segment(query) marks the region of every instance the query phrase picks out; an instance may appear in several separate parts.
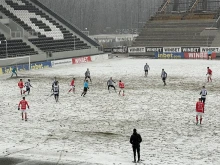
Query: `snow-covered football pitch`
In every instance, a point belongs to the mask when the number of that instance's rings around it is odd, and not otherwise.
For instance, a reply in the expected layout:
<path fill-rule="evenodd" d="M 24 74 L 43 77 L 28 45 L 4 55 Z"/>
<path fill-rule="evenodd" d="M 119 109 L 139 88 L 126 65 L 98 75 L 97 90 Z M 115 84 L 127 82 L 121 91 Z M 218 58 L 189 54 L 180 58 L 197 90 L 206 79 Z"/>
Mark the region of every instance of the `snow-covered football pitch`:
<path fill-rule="evenodd" d="M 161 60 L 118 58 L 100 62 L 96 62 L 39 70 L 35 70 L 19 73 L 19 78 L 7 78 L 11 75 L 4 75 L 0 77 L 0 94 L 1 98 L 0 109 L 0 157 L 11 158 L 19 158 L 40 161 L 49 161 L 58 164 L 71 164 L 90 165 L 94 164 L 109 165 L 132 165 L 133 155 L 129 140 L 134 127 L 141 134 L 143 141 L 141 145 L 141 154 L 142 164 L 153 165 L 220 165 L 220 74 L 219 70 L 220 61 L 214 60 Z M 21 98 L 17 84 L 20 78 L 25 81 L 30 78 L 33 87 L 30 94 L 26 99 L 29 103 L 28 118 L 27 122 L 21 120 L 20 112 L 16 109 Z M 207 88 L 208 94 L 206 102 L 204 119 L 202 125 L 195 125 L 195 105 L 203 85 Z M 112 90 L 109 94 L 106 84 L 110 76 L 116 81 L 121 80 L 125 82 L 125 96 L 120 96 Z M 92 83 L 86 97 L 81 97 L 84 75 L 87 68 L 91 70 Z M 56 104 L 53 97 L 48 97 L 51 93 L 51 84 L 55 75 L 59 81 L 60 89 L 60 100 Z M 206 69 L 208 65 L 213 71 L 213 83 L 206 83 Z M 74 76 L 76 80 L 76 94 L 68 93 L 70 81 Z M 163 67 L 168 75 L 167 86 L 163 86 L 160 76 Z M 144 66 L 146 62 L 151 66 L 148 77 L 144 77 Z"/>

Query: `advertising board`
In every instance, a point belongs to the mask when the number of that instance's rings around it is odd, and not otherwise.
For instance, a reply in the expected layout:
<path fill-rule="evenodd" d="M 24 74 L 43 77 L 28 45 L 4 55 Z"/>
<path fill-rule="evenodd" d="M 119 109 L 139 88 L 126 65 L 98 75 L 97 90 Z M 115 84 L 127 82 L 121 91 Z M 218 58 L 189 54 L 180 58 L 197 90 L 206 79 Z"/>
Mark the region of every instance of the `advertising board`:
<path fill-rule="evenodd" d="M 2 73 L 4 74 L 11 73 L 12 70 L 14 66 L 18 67 L 17 68 L 17 71 L 25 71 L 29 70 L 29 65 L 27 64 L 20 64 L 22 65 L 17 65 L 12 66 L 2 67 Z M 44 62 L 36 62 L 31 64 L 31 69 L 36 69 L 34 70 L 38 69 L 42 69 L 52 67 L 51 65 L 51 61 L 46 61 Z"/>
<path fill-rule="evenodd" d="M 163 47 L 146 47 L 146 52 L 163 52 Z"/>
<path fill-rule="evenodd" d="M 72 64 L 77 64 L 84 63 L 91 62 L 91 57 L 89 56 L 85 56 L 87 57 L 72 58 Z"/>
<path fill-rule="evenodd" d="M 146 52 L 146 48 L 144 47 L 129 47 L 128 49 L 128 53 L 145 53 Z"/>
<path fill-rule="evenodd" d="M 199 53 L 184 53 L 184 58 L 187 59 L 208 59 L 208 53 L 206 52 L 201 52 Z M 216 54 L 214 51 L 211 56 L 213 60 L 214 59 L 216 58 Z"/>
<path fill-rule="evenodd" d="M 51 61 L 52 68 L 53 67 L 64 65 L 71 65 L 72 63 L 72 59 L 66 59 L 62 60 L 57 60 Z"/>
<path fill-rule="evenodd" d="M 175 53 L 177 52 L 171 53 L 163 53 L 155 52 L 155 58 L 158 59 L 183 59 L 184 57 L 184 53 L 180 52 L 179 54 L 179 52 Z"/>
<path fill-rule="evenodd" d="M 163 52 L 166 53 L 167 52 L 172 53 L 177 52 L 181 52 L 181 47 L 163 47 Z"/>
<path fill-rule="evenodd" d="M 181 52 L 200 52 L 200 47 L 181 47 Z"/>
<path fill-rule="evenodd" d="M 213 52 L 220 53 L 220 47 L 201 47 L 200 50 L 201 48 L 200 52 L 209 52 L 209 51 Z"/>

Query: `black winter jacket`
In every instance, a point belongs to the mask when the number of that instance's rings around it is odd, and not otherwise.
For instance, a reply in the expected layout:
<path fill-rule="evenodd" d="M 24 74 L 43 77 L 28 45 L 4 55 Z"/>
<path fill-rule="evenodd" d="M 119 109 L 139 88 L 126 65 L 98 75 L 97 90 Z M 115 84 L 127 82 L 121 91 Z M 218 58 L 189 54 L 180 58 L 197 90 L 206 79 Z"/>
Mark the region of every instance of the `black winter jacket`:
<path fill-rule="evenodd" d="M 137 145 L 137 147 L 141 145 L 140 144 L 142 141 L 141 135 L 137 133 L 133 133 L 130 138 L 130 143 L 133 144 L 131 145 L 136 147 Z"/>

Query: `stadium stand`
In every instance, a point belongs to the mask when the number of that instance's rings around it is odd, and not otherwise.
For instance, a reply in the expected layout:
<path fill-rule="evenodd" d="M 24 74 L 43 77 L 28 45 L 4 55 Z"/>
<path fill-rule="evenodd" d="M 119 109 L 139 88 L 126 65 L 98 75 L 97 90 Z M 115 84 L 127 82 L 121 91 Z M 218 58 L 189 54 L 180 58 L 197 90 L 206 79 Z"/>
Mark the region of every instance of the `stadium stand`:
<path fill-rule="evenodd" d="M 164 12 L 166 8 L 170 2 L 170 0 L 164 0 L 161 6 L 158 11 L 160 12 Z"/>
<path fill-rule="evenodd" d="M 29 44 L 35 45 L 31 47 L 26 43 L 22 41 L 22 38 L 18 40 L 11 39 L 7 41 L 8 45 L 7 53 L 9 58 L 15 54 L 18 56 L 29 54 L 28 55 L 38 54 L 38 51 L 49 52 L 60 52 L 78 50 L 89 49 L 92 47 L 98 47 L 99 44 L 84 34 L 78 29 L 53 12 L 38 1 L 36 0 L 0 0 L 0 12 L 4 14 L 8 18 L 15 22 L 24 29 L 24 31 L 28 33 L 30 37 L 27 38 Z M 1 46 L 0 51 L 1 58 L 4 58 L 6 54 L 6 48 L 5 37 L 2 37 L 2 42 Z M 36 47 L 36 50 L 33 48 Z M 73 30 L 71 31 L 67 29 Z"/>
<path fill-rule="evenodd" d="M 218 14 L 217 10 L 209 11 L 205 12 L 196 7 L 198 5 L 203 6 L 196 0 L 192 1 L 187 10 L 183 8 L 183 5 L 188 6 L 179 1 L 179 6 L 175 4 L 175 1 L 166 0 L 161 6 L 155 16 L 151 17 L 151 18 L 145 25 L 141 31 L 138 37 L 137 36 L 132 45 L 133 46 L 147 46 L 151 47 L 174 46 L 189 46 L 187 47 L 194 46 L 211 46 L 216 36 L 210 35 L 205 36 L 200 34 L 207 28 L 212 28 L 216 24 L 217 14 Z M 186 11 L 185 12 L 173 11 L 174 8 L 178 8 Z M 192 11 L 196 10 L 196 12 Z"/>
<path fill-rule="evenodd" d="M 81 30 L 77 28 L 64 19 L 60 16 L 55 13 L 51 10 L 49 9 L 37 0 L 29 0 L 31 1 L 40 7 L 44 10 L 48 12 L 50 14 L 55 18 L 65 25 L 81 37 L 87 41 L 92 45 L 96 47 L 97 47 L 101 46 L 95 41 L 90 38 L 80 31 Z"/>
<path fill-rule="evenodd" d="M 26 43 L 21 40 L 23 39 L 6 40 L 6 36 L 5 38 L 4 34 L 0 34 L 0 39 L 1 43 L 0 46 L 0 58 L 6 58 L 6 56 L 9 57 L 21 56 L 32 55 L 38 54 L 38 52 L 37 52 Z"/>
<path fill-rule="evenodd" d="M 172 21 L 174 20 L 167 21 L 169 20 L 165 21 L 149 21 L 145 26 L 142 31 L 133 43 L 133 46 L 210 46 L 213 40 L 214 40 L 214 36 L 200 36 L 200 34 L 206 27 L 210 27 L 214 22 L 214 20 L 198 21 L 180 20 Z"/>

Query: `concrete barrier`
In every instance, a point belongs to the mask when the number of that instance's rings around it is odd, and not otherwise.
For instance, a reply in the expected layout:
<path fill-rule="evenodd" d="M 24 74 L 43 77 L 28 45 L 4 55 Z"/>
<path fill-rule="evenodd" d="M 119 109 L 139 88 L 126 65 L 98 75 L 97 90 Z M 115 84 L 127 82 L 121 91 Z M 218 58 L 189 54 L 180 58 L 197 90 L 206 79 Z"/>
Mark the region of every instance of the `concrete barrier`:
<path fill-rule="evenodd" d="M 77 64 L 91 62 L 98 61 L 103 61 L 109 59 L 108 56 L 108 54 L 101 54 L 97 55 L 91 56 L 86 56 L 74 58 L 65 59 L 61 60 L 46 61 L 40 62 L 35 62 L 30 64 L 30 68 L 35 70 L 38 69 L 42 69 L 52 67 L 57 67 L 61 66 Z M 11 73 L 14 66 L 15 65 L 8 65 L 10 66 L 0 67 L 0 75 L 3 74 L 7 74 Z M 16 65 L 17 69 L 17 71 L 22 72 L 20 71 L 25 71 L 29 70 L 29 64 L 25 63 L 25 64 Z"/>
<path fill-rule="evenodd" d="M 109 59 L 109 55 L 107 54 L 101 54 L 99 55 L 91 56 L 91 61 L 101 61 L 108 60 Z"/>
<path fill-rule="evenodd" d="M 41 69 L 48 68 L 52 67 L 51 62 L 52 61 L 46 61 L 42 62 L 38 62 L 32 63 L 31 64 L 30 66 L 32 70 L 36 70 Z M 22 71 L 28 71 L 29 69 L 29 64 L 22 64 L 20 65 L 16 65 L 17 69 L 17 71 L 21 72 Z M 5 66 L 7 67 L 2 67 L 0 71 L 1 72 L 3 73 L 1 74 L 8 74 L 12 72 L 13 66 Z"/>
<path fill-rule="evenodd" d="M 51 61 L 52 68 L 53 67 L 61 66 L 66 65 L 72 65 L 72 59 L 65 59 L 63 60 L 55 60 Z"/>

